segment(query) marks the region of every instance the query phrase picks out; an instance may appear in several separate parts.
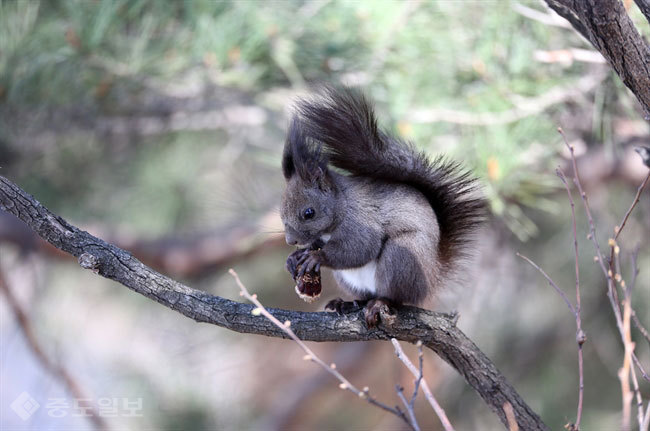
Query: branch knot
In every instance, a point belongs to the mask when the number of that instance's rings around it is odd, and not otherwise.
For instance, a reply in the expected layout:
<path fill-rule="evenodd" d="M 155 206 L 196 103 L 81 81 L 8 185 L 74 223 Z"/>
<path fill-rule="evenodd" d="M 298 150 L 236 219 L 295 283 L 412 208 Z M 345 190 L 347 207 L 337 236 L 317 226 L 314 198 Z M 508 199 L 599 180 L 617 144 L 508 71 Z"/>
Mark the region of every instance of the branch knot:
<path fill-rule="evenodd" d="M 82 268 L 92 270 L 95 274 L 99 273 L 99 260 L 93 255 L 87 252 L 83 252 L 78 258 L 78 262 Z"/>

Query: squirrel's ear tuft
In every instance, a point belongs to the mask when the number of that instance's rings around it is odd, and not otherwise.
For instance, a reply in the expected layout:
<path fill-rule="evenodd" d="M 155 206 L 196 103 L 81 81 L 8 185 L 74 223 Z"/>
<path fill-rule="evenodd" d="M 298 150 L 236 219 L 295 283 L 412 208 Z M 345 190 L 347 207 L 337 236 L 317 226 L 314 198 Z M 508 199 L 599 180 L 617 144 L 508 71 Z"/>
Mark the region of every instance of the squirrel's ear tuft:
<path fill-rule="evenodd" d="M 282 171 L 284 176 L 287 181 L 295 174 L 296 170 L 293 158 L 292 152 L 291 145 L 288 139 L 287 140 L 284 147 L 282 159 Z"/>
<path fill-rule="evenodd" d="M 299 165 L 305 164 L 303 147 L 304 148 L 306 144 L 306 139 L 302 132 L 298 119 L 295 116 L 291 121 L 288 132 L 286 141 L 284 147 L 282 161 L 282 170 L 286 180 L 290 179 L 295 173 L 301 169 Z"/>
<path fill-rule="evenodd" d="M 292 120 L 289 129 L 286 143 L 284 149 L 282 163 L 282 168 L 285 179 L 289 179 L 296 174 L 305 182 L 317 184 L 321 188 L 330 187 L 331 180 L 327 166 L 328 161 L 321 145 L 305 135 L 303 125 L 300 120 L 296 115 Z"/>

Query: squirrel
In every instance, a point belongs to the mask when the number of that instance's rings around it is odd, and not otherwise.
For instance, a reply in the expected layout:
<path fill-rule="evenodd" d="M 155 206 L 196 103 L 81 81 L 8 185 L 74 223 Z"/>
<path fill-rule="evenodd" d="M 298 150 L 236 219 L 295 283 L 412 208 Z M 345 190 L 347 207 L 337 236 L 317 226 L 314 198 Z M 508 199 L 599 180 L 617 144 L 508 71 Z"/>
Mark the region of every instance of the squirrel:
<path fill-rule="evenodd" d="M 360 91 L 350 88 L 336 89 L 325 85 L 313 97 L 303 98 L 297 102 L 291 119 L 282 158 L 282 171 L 287 183 L 280 209 L 287 244 L 299 247 L 287 260 L 286 267 L 294 279 L 309 271 L 319 271 L 321 266 L 331 268 L 337 284 L 365 304 L 364 315 L 369 326 L 377 326 L 383 312 L 401 304 L 420 305 L 456 270 L 466 255 L 474 234 L 486 217 L 487 209 L 486 201 L 479 193 L 477 180 L 456 163 L 439 156 L 432 160 L 413 146 L 379 128 L 372 106 Z M 342 299 L 330 301 L 326 308 L 341 311 Z"/>

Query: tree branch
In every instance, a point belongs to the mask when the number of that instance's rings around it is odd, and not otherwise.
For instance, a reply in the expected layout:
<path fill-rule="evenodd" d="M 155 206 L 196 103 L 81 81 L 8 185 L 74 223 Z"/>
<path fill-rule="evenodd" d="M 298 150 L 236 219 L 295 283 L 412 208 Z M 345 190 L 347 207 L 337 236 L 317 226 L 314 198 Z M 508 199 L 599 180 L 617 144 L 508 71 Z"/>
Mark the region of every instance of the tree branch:
<path fill-rule="evenodd" d="M 628 15 L 622 2 L 618 0 L 545 0 L 548 5 L 560 15 L 568 20 L 576 30 L 582 35 L 605 57 L 624 83 L 634 94 L 641 104 L 646 120 L 650 120 L 650 49 L 636 28 Z M 647 4 L 647 2 L 637 0 L 637 4 Z"/>
<path fill-rule="evenodd" d="M 287 338 L 287 334 L 264 317 L 251 314 L 254 306 L 233 301 L 190 288 L 155 271 L 143 264 L 126 251 L 118 248 L 75 227 L 43 206 L 30 195 L 4 177 L 0 175 L 0 208 L 18 217 L 43 238 L 56 247 L 76 257 L 82 267 L 120 283 L 134 291 L 199 322 L 214 324 L 237 332 Z M 419 340 L 457 370 L 508 427 L 508 420 L 502 406 L 508 401 L 512 406 L 516 420 L 522 430 L 547 430 L 548 428 L 507 381 L 494 365 L 462 331 L 456 327 L 453 316 L 405 306 L 399 309 L 395 323 L 390 327 L 367 328 L 362 311 L 358 309 L 347 309 L 343 316 L 327 312 L 300 312 L 269 308 L 270 313 L 282 322 L 289 320 L 293 331 L 300 339 L 307 341 L 337 341 L 342 342 L 396 339 L 413 343 Z"/>

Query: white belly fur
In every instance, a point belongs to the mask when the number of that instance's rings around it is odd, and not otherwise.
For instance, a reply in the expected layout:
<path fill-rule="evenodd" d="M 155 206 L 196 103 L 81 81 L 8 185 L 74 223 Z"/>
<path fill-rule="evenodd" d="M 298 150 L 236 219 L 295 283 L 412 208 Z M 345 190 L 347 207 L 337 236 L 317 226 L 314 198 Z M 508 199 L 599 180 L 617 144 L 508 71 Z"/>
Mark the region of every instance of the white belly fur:
<path fill-rule="evenodd" d="M 361 267 L 343 270 L 337 270 L 336 273 L 349 285 L 357 290 L 363 291 L 367 291 L 371 293 L 376 293 L 376 280 L 375 276 L 377 264 L 375 260 L 373 260 Z"/>

